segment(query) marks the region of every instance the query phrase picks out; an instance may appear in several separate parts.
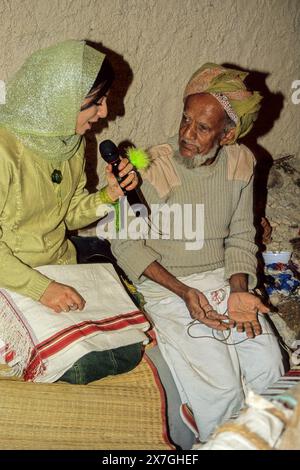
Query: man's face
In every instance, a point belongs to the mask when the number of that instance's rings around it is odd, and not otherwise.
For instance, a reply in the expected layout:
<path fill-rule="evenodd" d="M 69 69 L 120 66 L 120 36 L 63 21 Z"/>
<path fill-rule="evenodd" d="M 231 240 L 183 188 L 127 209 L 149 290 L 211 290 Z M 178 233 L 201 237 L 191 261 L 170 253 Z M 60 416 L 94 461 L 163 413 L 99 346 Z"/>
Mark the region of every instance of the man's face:
<path fill-rule="evenodd" d="M 225 115 L 222 106 L 211 94 L 192 94 L 186 99 L 182 118 L 179 130 L 179 151 L 182 156 L 188 158 L 192 158 L 198 155 L 206 155 L 220 142 L 224 129 L 224 119 Z"/>

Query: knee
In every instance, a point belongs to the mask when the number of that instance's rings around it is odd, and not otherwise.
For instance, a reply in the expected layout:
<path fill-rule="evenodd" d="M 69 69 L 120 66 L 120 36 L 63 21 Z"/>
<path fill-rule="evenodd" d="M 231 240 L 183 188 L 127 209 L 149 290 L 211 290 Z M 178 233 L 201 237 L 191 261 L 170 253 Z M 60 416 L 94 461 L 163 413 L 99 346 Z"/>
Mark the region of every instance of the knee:
<path fill-rule="evenodd" d="M 262 359 L 259 365 L 259 368 L 256 372 L 256 377 L 249 382 L 250 388 L 257 393 L 260 393 L 273 384 L 282 376 L 283 376 L 285 372 L 284 359 L 279 346 L 276 351 L 270 351 L 262 357 Z"/>
<path fill-rule="evenodd" d="M 60 381 L 68 383 L 74 385 L 85 385 L 90 382 L 89 381 L 86 376 L 85 371 L 86 370 L 82 369 L 82 368 L 80 363 L 76 362 L 73 366 L 62 375 L 58 381 Z"/>
<path fill-rule="evenodd" d="M 138 365 L 141 360 L 142 356 L 142 351 L 143 347 L 142 343 L 137 343 L 131 345 L 118 348 L 113 351 L 115 363 L 116 365 L 115 374 L 118 374 L 128 372 L 133 369 Z"/>
<path fill-rule="evenodd" d="M 234 382 L 231 387 L 229 387 L 223 391 L 224 392 L 220 394 L 223 396 L 229 401 L 232 403 L 240 403 L 243 401 L 244 395 L 242 384 L 241 382 Z"/>
<path fill-rule="evenodd" d="M 207 410 L 203 410 L 204 414 L 211 415 L 213 422 L 215 419 L 215 424 L 219 424 L 225 420 L 230 418 L 234 415 L 239 412 L 244 403 L 244 392 L 241 378 L 239 374 L 234 372 L 228 368 L 224 367 L 223 375 L 219 368 L 219 372 L 218 377 L 215 377 L 210 388 L 210 395 L 208 402 L 210 406 Z"/>
<path fill-rule="evenodd" d="M 233 378 L 231 381 L 219 388 L 218 392 L 218 397 L 215 399 L 221 401 L 225 404 L 226 411 L 226 415 L 231 415 L 239 411 L 242 406 L 244 402 L 244 392 L 241 380 L 238 380 L 238 378 Z"/>
<path fill-rule="evenodd" d="M 142 353 L 142 343 L 137 343 L 128 346 L 120 347 L 115 349 L 103 351 L 93 351 L 82 357 L 77 361 L 74 364 L 59 380 L 73 384 L 77 384 L 84 385 L 96 380 L 99 380 L 110 375 L 116 375 L 130 371 L 137 366 L 141 359 Z"/>
<path fill-rule="evenodd" d="M 64 374 L 59 380 L 75 385 L 85 385 L 93 381 L 101 379 L 109 375 L 114 375 L 115 365 L 113 358 L 111 349 L 106 351 L 93 351 L 83 356 L 75 362 L 71 368 L 67 370 Z"/>

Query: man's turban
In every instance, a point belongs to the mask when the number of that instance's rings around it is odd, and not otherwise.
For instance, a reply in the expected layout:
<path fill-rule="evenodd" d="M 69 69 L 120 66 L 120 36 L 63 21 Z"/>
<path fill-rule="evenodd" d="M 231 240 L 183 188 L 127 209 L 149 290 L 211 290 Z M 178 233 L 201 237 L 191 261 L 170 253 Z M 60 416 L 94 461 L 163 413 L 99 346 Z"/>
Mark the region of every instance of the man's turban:
<path fill-rule="evenodd" d="M 190 95 L 200 93 L 208 93 L 214 96 L 220 103 L 228 115 L 235 124 L 236 128 L 235 137 L 230 143 L 234 143 L 237 139 L 246 135 L 251 129 L 260 109 L 260 103 L 262 96 L 256 91 L 250 92 L 243 83 L 248 73 L 238 70 L 223 67 L 213 63 L 206 63 L 198 70 L 193 74 L 186 87 L 184 94 L 184 100 Z"/>

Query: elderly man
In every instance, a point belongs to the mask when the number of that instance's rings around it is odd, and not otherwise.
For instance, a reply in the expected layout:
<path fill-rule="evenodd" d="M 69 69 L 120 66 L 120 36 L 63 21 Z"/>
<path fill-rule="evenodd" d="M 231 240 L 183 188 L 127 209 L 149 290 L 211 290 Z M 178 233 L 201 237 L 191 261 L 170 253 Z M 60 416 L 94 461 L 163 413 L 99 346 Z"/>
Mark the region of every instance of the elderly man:
<path fill-rule="evenodd" d="M 145 309 L 154 325 L 160 350 L 172 373 L 182 401 L 193 413 L 199 432 L 201 441 L 205 441 L 216 426 L 238 412 L 243 404 L 245 391 L 248 387 L 259 393 L 283 374 L 282 356 L 276 338 L 264 316 L 268 311 L 259 298 L 248 291 L 256 286 L 256 264 L 252 204 L 252 192 L 254 157 L 246 146 L 236 144 L 236 140 L 249 132 L 258 113 L 261 96 L 256 92 L 248 91 L 243 82 L 247 73 L 208 63 L 201 67 L 190 79 L 184 93 L 184 108 L 179 130 L 179 138 L 171 139 L 168 143 L 150 148 L 153 163 L 143 175 L 142 191 L 151 210 L 179 204 L 183 211 L 190 209 L 189 216 L 184 217 L 183 235 L 178 238 L 178 221 L 173 217 L 167 236 L 162 225 L 142 240 L 112 240 L 112 248 L 120 266 L 135 283 L 145 299 Z M 187 224 L 196 219 L 199 206 L 202 210 L 204 239 L 201 244 L 192 244 L 186 234 Z"/>

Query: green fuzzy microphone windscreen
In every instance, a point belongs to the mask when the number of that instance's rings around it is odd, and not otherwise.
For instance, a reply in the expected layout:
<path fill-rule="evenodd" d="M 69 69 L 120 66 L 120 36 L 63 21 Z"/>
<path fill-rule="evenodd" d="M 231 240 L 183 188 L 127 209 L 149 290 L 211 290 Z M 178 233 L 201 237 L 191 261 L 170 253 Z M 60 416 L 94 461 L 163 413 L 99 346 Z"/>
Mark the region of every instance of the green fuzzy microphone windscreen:
<path fill-rule="evenodd" d="M 126 155 L 134 167 L 138 170 L 142 169 L 146 169 L 149 166 L 150 162 L 150 158 L 144 150 L 131 147 L 126 150 Z"/>

